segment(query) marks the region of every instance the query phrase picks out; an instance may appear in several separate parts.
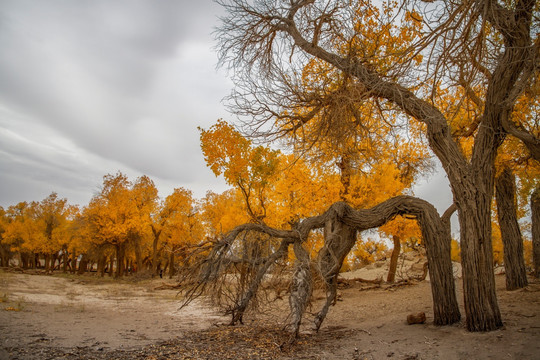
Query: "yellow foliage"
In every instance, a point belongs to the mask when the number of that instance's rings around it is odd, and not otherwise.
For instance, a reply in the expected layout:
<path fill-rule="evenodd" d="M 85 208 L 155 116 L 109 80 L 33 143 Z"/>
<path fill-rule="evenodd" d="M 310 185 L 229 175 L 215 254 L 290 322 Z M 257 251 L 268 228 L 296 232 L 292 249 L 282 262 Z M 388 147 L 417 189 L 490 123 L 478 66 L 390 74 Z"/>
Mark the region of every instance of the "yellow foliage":
<path fill-rule="evenodd" d="M 454 239 L 452 239 L 451 242 L 451 260 L 455 262 L 461 262 L 461 250 L 460 245 L 458 241 Z"/>

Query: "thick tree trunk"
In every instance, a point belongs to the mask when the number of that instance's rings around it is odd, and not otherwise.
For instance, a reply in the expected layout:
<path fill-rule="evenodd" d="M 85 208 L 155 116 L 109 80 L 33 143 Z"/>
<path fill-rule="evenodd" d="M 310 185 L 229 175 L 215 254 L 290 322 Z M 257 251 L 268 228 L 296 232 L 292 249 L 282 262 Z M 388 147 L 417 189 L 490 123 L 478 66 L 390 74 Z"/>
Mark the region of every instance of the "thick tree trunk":
<path fill-rule="evenodd" d="M 115 278 L 119 278 L 123 276 L 124 274 L 124 268 L 125 248 L 125 244 L 123 243 L 119 243 L 121 244 L 116 244 L 116 267 Z"/>
<path fill-rule="evenodd" d="M 399 236 L 393 235 L 393 239 L 394 247 L 392 252 L 391 257 L 388 275 L 387 276 L 387 282 L 392 284 L 395 280 L 395 276 L 397 268 L 397 264 L 401 248 L 401 242 Z"/>
<path fill-rule="evenodd" d="M 461 318 L 456 297 L 451 258 L 451 239 L 449 229 L 440 217 L 434 206 L 423 200 L 407 196 L 399 196 L 388 200 L 370 209 L 362 210 L 356 210 L 349 208 L 342 208 L 342 204 L 338 203 L 333 205 L 341 218 L 348 224 L 355 227 L 360 231 L 380 226 L 397 216 L 406 214 L 415 216 L 422 232 L 422 237 L 425 244 L 428 261 L 433 301 L 434 321 L 435 325 L 445 325 L 457 322 Z"/>
<path fill-rule="evenodd" d="M 335 300 L 337 292 L 337 277 L 342 266 L 343 261 L 354 245 L 356 241 L 356 236 L 357 232 L 355 228 L 341 222 L 334 218 L 329 220 L 325 225 L 324 230 L 324 246 L 320 251 L 318 255 L 318 265 L 320 274 L 325 282 L 326 290 L 326 300 L 322 308 L 316 316 L 314 322 L 316 331 L 319 329 L 327 314 L 330 306 Z"/>
<path fill-rule="evenodd" d="M 457 201 L 460 230 L 460 236 L 463 278 L 464 305 L 466 313 L 466 326 L 469 331 L 490 331 L 499 328 L 503 325 L 496 295 L 493 262 L 491 231 L 491 193 L 481 193 L 476 186 L 463 189 L 469 195 Z"/>
<path fill-rule="evenodd" d="M 540 185 L 536 187 L 536 188 L 531 196 L 530 203 L 531 203 L 532 237 L 533 258 L 534 272 L 533 272 L 535 277 L 540 277 Z"/>
<path fill-rule="evenodd" d="M 506 290 L 513 290 L 522 288 L 528 285 L 523 250 L 523 241 L 517 218 L 515 193 L 516 194 L 515 178 L 510 169 L 506 168 L 496 179 L 496 198 L 498 217 L 504 250 L 504 261 L 506 281 Z"/>

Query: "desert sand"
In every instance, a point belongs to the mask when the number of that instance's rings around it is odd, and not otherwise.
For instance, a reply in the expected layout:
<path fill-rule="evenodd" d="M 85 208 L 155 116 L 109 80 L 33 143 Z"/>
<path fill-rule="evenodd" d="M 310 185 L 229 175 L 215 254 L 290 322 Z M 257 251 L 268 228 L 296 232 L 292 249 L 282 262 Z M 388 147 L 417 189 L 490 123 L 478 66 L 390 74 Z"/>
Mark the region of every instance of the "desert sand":
<path fill-rule="evenodd" d="M 294 345 L 288 345 L 288 334 L 281 330 L 286 322 L 286 299 L 276 302 L 276 308 L 262 315 L 247 316 L 245 324 L 232 327 L 226 325 L 228 320 L 206 304 L 199 302 L 180 309 L 178 290 L 156 290 L 164 284 L 174 284 L 174 280 L 156 279 L 139 281 L 103 279 L 93 277 L 59 274 L 54 276 L 0 271 L 0 359 L 257 359 L 536 359 L 540 358 L 540 282 L 531 278 L 528 288 L 510 292 L 504 289 L 504 275 L 496 275 L 499 302 L 505 326 L 499 330 L 487 333 L 468 333 L 463 322 L 450 326 L 439 327 L 432 324 L 430 281 L 410 281 L 399 286 L 381 286 L 352 281 L 340 287 L 337 304 L 331 308 L 327 319 L 318 333 L 311 331 L 312 314 L 307 313 L 300 337 Z M 385 273 L 385 265 L 376 265 L 343 275 L 343 278 L 377 279 Z M 426 324 L 406 325 L 407 314 L 425 312 L 427 319 Z M 315 312 L 323 298 L 323 292 L 314 293 L 315 302 L 309 311 Z M 457 277 L 458 298 L 462 304 L 461 280 Z"/>

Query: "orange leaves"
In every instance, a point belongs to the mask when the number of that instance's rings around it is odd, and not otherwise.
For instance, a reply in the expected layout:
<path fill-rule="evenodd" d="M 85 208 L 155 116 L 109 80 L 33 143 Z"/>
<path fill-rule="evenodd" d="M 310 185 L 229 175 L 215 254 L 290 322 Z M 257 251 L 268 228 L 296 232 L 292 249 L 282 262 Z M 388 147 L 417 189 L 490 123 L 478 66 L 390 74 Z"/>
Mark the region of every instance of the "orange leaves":
<path fill-rule="evenodd" d="M 155 208 L 157 199 L 157 190 L 151 180 L 145 176 L 139 178 L 132 184 L 125 175 L 119 172 L 115 175 L 108 174 L 104 176 L 103 187 L 101 193 L 93 197 L 89 204 L 84 211 L 87 225 L 88 235 L 92 242 L 118 244 L 125 242 L 130 233 L 141 233 L 149 224 L 151 211 Z"/>
<path fill-rule="evenodd" d="M 3 225 L 5 231 L 2 237 L 2 243 L 10 244 L 12 250 L 48 253 L 53 253 L 57 251 L 70 241 L 69 226 L 69 221 L 75 210 L 67 204 L 67 200 L 58 198 L 57 194 L 53 192 L 46 198 L 39 202 L 33 202 L 29 204 L 24 202 L 9 207 L 5 214 Z"/>
<path fill-rule="evenodd" d="M 199 128 L 201 135 L 201 147 L 206 162 L 216 176 L 223 175 L 227 183 L 239 189 L 243 194 L 247 211 L 254 221 L 259 221 L 266 217 L 266 206 L 267 190 L 277 173 L 278 169 L 280 152 L 263 146 L 253 146 L 249 140 L 244 137 L 230 125 L 221 119 L 208 130 Z"/>

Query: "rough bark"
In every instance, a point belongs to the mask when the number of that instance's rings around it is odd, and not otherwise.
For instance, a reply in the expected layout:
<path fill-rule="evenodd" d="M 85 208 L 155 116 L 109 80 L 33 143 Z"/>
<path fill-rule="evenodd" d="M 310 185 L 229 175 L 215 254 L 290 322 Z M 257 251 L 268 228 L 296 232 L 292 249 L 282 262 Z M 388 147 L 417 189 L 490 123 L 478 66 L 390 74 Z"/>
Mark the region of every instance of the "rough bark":
<path fill-rule="evenodd" d="M 209 254 L 198 269 L 198 279 L 186 293 L 186 298 L 191 299 L 202 294 L 205 286 L 220 279 L 219 274 L 226 272 L 231 261 L 229 249 L 243 231 L 258 231 L 290 243 L 302 243 L 313 229 L 327 228 L 324 250 L 319 257 L 320 269 L 324 270 L 323 276 L 329 283 L 325 307 L 329 307 L 334 297 L 332 284 L 344 258 L 354 243 L 353 237 L 343 237 L 343 232 L 353 233 L 381 226 L 398 215 L 405 215 L 416 218 L 420 226 L 425 244 L 428 258 L 433 300 L 434 323 L 438 325 L 453 324 L 461 319 L 456 298 L 450 253 L 450 234 L 434 207 L 425 201 L 409 196 L 399 196 L 388 200 L 370 209 L 356 210 L 342 202 L 335 203 L 322 215 L 306 218 L 295 226 L 293 230 L 280 230 L 271 228 L 263 224 L 247 224 L 241 225 L 232 230 L 221 240 L 213 244 Z M 296 282 L 294 286 L 306 290 L 307 274 L 301 275 L 302 264 L 298 262 L 295 272 Z M 295 300 L 289 300 L 294 304 L 293 330 L 303 308 L 302 302 L 303 296 L 295 295 Z M 323 308 L 317 317 L 321 323 L 327 310 Z M 302 258 L 302 250 L 297 246 L 297 258 Z"/>
<path fill-rule="evenodd" d="M 515 178 L 512 172 L 509 168 L 505 168 L 496 179 L 496 200 L 498 217 L 501 233 L 504 250 L 504 261 L 506 281 L 506 290 L 513 290 L 522 288 L 528 285 L 524 257 L 522 235 L 518 224 L 515 193 L 516 194 Z"/>
<path fill-rule="evenodd" d="M 393 237 L 393 241 L 394 247 L 391 256 L 388 275 L 387 276 L 387 282 L 392 283 L 395 281 L 395 275 L 396 273 L 398 260 L 401 248 L 401 242 L 399 236 L 394 235 Z"/>
<path fill-rule="evenodd" d="M 532 227 L 532 236 L 533 258 L 533 263 L 534 269 L 533 273 L 536 278 L 540 277 L 540 185 L 536 187 L 536 188 L 532 194 L 530 199 Z"/>
<path fill-rule="evenodd" d="M 301 241 L 295 241 L 293 247 L 296 258 L 294 272 L 291 287 L 289 301 L 292 316 L 291 323 L 293 331 L 295 338 L 298 334 L 302 318 L 308 304 L 312 291 L 312 276 L 310 266 L 309 254 L 303 247 Z"/>
<path fill-rule="evenodd" d="M 318 255 L 318 269 L 325 283 L 326 291 L 326 300 L 323 306 L 316 316 L 314 321 L 315 329 L 319 329 L 327 314 L 330 306 L 335 300 L 337 293 L 337 279 L 344 260 L 347 255 L 356 242 L 356 229 L 340 221 L 336 218 L 330 218 L 326 223 L 324 229 L 324 245 Z"/>
<path fill-rule="evenodd" d="M 469 331 L 488 331 L 496 329 L 503 325 L 499 308 L 497 303 L 493 265 L 491 230 L 490 197 L 478 193 L 475 187 L 471 187 L 468 192 L 470 195 L 464 205 L 461 201 L 457 201 L 459 212 L 461 249 L 464 296 L 464 306 L 466 314 L 466 326 Z"/>
<path fill-rule="evenodd" d="M 502 42 L 501 50 L 487 72 L 483 112 L 474 141 L 473 153 L 470 161 L 461 151 L 457 142 L 453 139 L 445 116 L 430 100 L 424 99 L 394 80 L 400 78 L 377 72 L 368 59 L 334 53 L 335 43 L 321 39 L 335 39 L 344 33 L 336 34 L 338 26 L 329 25 L 350 18 L 350 9 L 337 1 L 328 3 L 327 11 L 311 0 L 293 1 L 277 8 L 270 2 L 260 1 L 253 5 L 241 0 L 222 2 L 230 14 L 224 18 L 220 41 L 222 52 L 222 62 L 228 62 L 234 68 L 258 69 L 275 76 L 280 66 L 280 54 L 276 49 L 281 47 L 302 52 L 307 57 L 314 57 L 353 77 L 369 96 L 386 100 L 400 108 L 405 113 L 426 125 L 426 134 L 431 148 L 440 161 L 448 176 L 456 204 L 461 228 L 460 239 L 462 247 L 464 294 L 468 329 L 472 331 L 489 331 L 502 326 L 494 285 L 494 276 L 491 266 L 492 255 L 490 207 L 493 193 L 494 161 L 498 149 L 507 132 L 521 139 L 537 160 L 540 155 L 538 138 L 520 129 L 519 133 L 512 127 L 511 114 L 516 100 L 537 64 L 538 46 L 531 41 L 531 18 L 536 1 L 532 0 L 521 0 L 510 6 L 494 1 L 480 0 L 458 5 L 448 1 L 448 17 L 433 32 L 433 55 L 443 58 L 442 69 L 452 67 L 450 59 L 453 54 L 445 54 L 445 45 L 454 50 L 465 51 L 470 43 L 486 41 L 484 28 L 489 25 L 499 34 Z M 464 38 L 463 49 L 451 39 L 447 40 L 446 35 L 452 36 L 453 30 Z M 256 110 L 274 115 L 271 105 L 263 105 Z M 290 94 L 286 90 L 281 98 L 286 102 Z M 260 115 L 253 111 L 240 109 L 251 115 Z M 310 120 L 303 120 L 294 130 Z M 430 273 L 433 264 L 430 260 Z"/>

